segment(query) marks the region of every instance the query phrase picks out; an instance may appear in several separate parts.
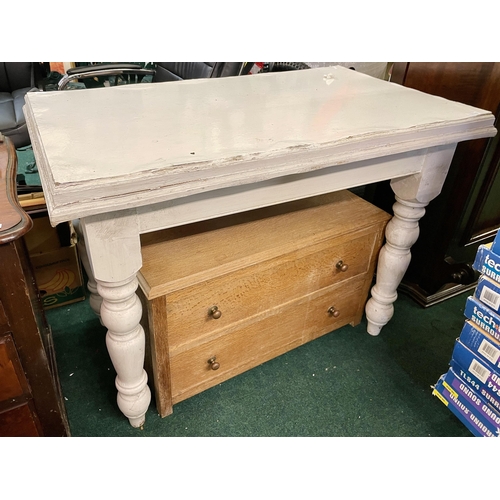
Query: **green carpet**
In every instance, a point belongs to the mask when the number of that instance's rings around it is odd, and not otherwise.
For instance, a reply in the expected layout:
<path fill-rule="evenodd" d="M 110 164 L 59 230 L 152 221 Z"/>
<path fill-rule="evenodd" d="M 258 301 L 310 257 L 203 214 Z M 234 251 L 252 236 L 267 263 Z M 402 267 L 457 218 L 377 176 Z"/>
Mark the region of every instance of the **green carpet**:
<path fill-rule="evenodd" d="M 463 311 L 467 293 L 424 310 L 404 294 L 397 298 L 395 316 L 378 337 L 367 335 L 365 321 L 355 328 L 347 326 L 309 343 L 174 406 L 174 414 L 161 419 L 152 400 L 143 429 L 133 429 L 117 407 L 114 383 L 115 373 L 105 346 L 105 329 L 91 311 L 87 301 L 47 311 L 48 321 L 52 327 L 60 377 L 72 436 L 203 437 L 221 436 L 246 437 L 290 436 L 333 437 L 379 436 L 422 437 L 433 436 L 468 437 L 472 435 L 432 393 L 431 387 L 447 369 L 455 340 L 459 335 L 464 322 Z"/>

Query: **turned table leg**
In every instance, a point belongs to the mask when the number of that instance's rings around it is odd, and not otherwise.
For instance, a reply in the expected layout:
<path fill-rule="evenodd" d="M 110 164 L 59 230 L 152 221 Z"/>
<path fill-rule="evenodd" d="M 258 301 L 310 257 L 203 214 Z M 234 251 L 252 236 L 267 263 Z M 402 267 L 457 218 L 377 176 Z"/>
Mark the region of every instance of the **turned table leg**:
<path fill-rule="evenodd" d="M 142 305 L 136 293 L 138 282 L 135 274 L 120 282 L 108 283 L 97 280 L 97 289 L 102 298 L 101 313 L 102 322 L 108 329 L 106 340 L 107 348 L 114 367 L 117 373 L 115 384 L 118 391 L 117 400 L 118 405 L 123 414 L 128 418 L 132 427 L 139 427 L 143 425 L 145 420 L 145 413 L 149 405 L 151 397 L 149 388 L 147 384 L 147 375 L 143 368 L 145 353 L 145 337 L 143 329 L 139 322 L 142 315 Z"/>
<path fill-rule="evenodd" d="M 118 391 L 117 398 L 117 405 L 133 427 L 141 427 L 145 421 L 145 415 L 151 400 L 151 394 L 147 382 L 147 375 L 144 369 L 145 351 L 145 334 L 140 322 L 142 314 L 142 306 L 136 291 L 138 284 L 136 274 L 142 266 L 138 221 L 134 211 L 123 211 L 118 214 L 93 216 L 81 220 L 80 225 L 85 241 L 85 245 L 90 271 L 96 282 L 96 290 L 102 301 L 100 308 L 100 317 L 103 325 L 107 327 L 106 345 L 112 362 L 117 374 L 115 384 Z"/>
<path fill-rule="evenodd" d="M 427 203 L 407 202 L 396 198 L 397 202 L 393 205 L 394 216 L 386 227 L 386 242 L 380 251 L 377 272 L 376 284 L 371 291 L 371 297 L 366 306 L 366 313 L 368 325 L 366 330 L 372 335 L 378 335 L 383 327 L 393 316 L 394 308 L 393 304 L 397 298 L 397 289 L 409 265 L 411 258 L 410 248 L 417 240 L 419 233 L 418 221 L 424 214 Z"/>
<path fill-rule="evenodd" d="M 383 326 L 387 324 L 393 315 L 394 309 L 393 303 L 397 300 L 397 289 L 409 265 L 411 258 L 410 248 L 417 240 L 419 233 L 418 222 L 425 213 L 425 206 L 440 193 L 453 157 L 456 145 L 452 144 L 430 148 L 423 157 L 422 169 L 419 173 L 391 181 L 391 186 L 396 196 L 396 202 L 393 207 L 394 216 L 386 227 L 386 242 L 380 252 L 376 275 L 376 283 L 372 289 L 370 298 L 365 309 L 368 324 L 367 329 L 368 333 L 375 336 L 379 334 Z"/>

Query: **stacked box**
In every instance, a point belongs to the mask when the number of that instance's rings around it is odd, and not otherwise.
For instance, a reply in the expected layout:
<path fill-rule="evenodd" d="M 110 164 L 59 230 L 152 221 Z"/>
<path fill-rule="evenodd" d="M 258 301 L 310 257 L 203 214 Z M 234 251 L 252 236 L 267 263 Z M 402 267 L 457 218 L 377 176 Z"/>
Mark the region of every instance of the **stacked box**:
<path fill-rule="evenodd" d="M 433 394 L 437 396 L 464 424 L 475 436 L 482 437 L 496 437 L 500 436 L 500 411 L 492 409 L 485 399 L 472 389 L 455 374 L 451 367 L 446 374 L 440 377 L 434 389 Z"/>
<path fill-rule="evenodd" d="M 478 392 L 489 402 L 491 406 L 500 410 L 500 374 L 489 366 L 484 360 L 469 349 L 458 339 L 455 344 L 450 362 L 450 366 L 457 375 L 470 385 L 471 388 Z"/>
<path fill-rule="evenodd" d="M 480 245 L 474 261 L 472 267 L 481 274 L 490 278 L 494 281 L 500 283 L 500 255 L 496 254 L 492 249 L 492 244 L 485 245 Z"/>
<path fill-rule="evenodd" d="M 497 314 L 476 298 L 471 296 L 467 298 L 464 313 L 466 317 L 480 329 L 486 332 L 497 341 L 500 342 L 500 315 Z"/>
<path fill-rule="evenodd" d="M 33 218 L 33 229 L 23 237 L 27 248 L 44 309 L 49 309 L 85 299 L 84 282 L 77 251 L 76 238 L 72 224 L 64 222 L 53 229 L 47 216 Z"/>
<path fill-rule="evenodd" d="M 472 267 L 481 273 L 473 295 L 467 298 L 464 313 L 466 319 L 462 330 L 455 343 L 447 373 L 441 376 L 434 388 L 433 392 L 464 424 L 474 436 L 500 437 L 500 232 L 491 244 L 480 246 Z"/>
<path fill-rule="evenodd" d="M 500 344 L 496 339 L 480 328 L 475 326 L 470 320 L 466 320 L 460 336 L 460 342 L 477 356 L 482 361 L 494 371 L 500 372 Z"/>

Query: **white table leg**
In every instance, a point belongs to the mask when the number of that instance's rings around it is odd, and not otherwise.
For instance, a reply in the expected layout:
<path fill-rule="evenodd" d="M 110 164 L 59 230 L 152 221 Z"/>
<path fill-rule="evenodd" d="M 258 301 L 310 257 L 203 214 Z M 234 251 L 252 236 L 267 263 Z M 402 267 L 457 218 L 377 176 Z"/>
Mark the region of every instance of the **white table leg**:
<path fill-rule="evenodd" d="M 377 269 L 376 283 L 371 292 L 371 297 L 366 306 L 366 314 L 368 323 L 367 330 L 371 335 L 378 335 L 382 327 L 387 324 L 392 317 L 394 312 L 393 304 L 397 298 L 397 289 L 409 265 L 411 258 L 410 248 L 417 240 L 419 233 L 418 221 L 424 215 L 426 203 L 412 203 L 397 199 L 393 207 L 394 216 L 386 227 L 386 242 L 380 251 Z"/>
<path fill-rule="evenodd" d="M 116 382 L 116 387 L 118 391 L 117 400 L 118 405 L 123 414 L 128 418 L 132 427 L 139 427 L 143 425 L 145 420 L 145 413 L 149 405 L 151 397 L 150 391 L 147 385 L 147 375 L 143 368 L 145 352 L 145 337 L 143 329 L 139 322 L 142 315 L 142 305 L 136 293 L 138 283 L 135 273 L 127 279 L 119 282 L 109 283 L 97 280 L 97 287 L 100 295 L 103 299 L 101 307 L 101 316 L 103 324 L 108 328 L 106 343 L 110 357 L 117 373 Z"/>
<path fill-rule="evenodd" d="M 394 312 L 393 304 L 397 298 L 397 289 L 409 265 L 411 258 L 410 248 L 417 240 L 419 233 L 418 222 L 425 212 L 425 208 L 432 199 L 439 195 L 452 160 L 456 144 L 431 148 L 423 158 L 423 165 L 420 173 L 397 179 L 391 181 L 391 186 L 396 196 L 396 202 L 393 207 L 394 211 L 394 216 L 386 227 L 386 242 L 380 251 L 375 284 L 371 292 L 371 297 L 367 303 L 365 310 L 368 324 L 367 329 L 368 333 L 375 336 L 379 334 L 383 326 L 387 324 L 392 317 Z"/>
<path fill-rule="evenodd" d="M 137 219 L 133 211 L 125 211 L 111 219 L 108 215 L 90 217 L 82 220 L 80 224 L 84 235 L 91 271 L 95 279 L 99 296 L 103 298 L 100 310 L 101 321 L 108 329 L 106 340 L 107 349 L 116 372 L 117 403 L 120 409 L 133 427 L 141 427 L 145 421 L 145 415 L 151 400 L 151 394 L 147 382 L 147 375 L 144 369 L 145 349 L 145 334 L 140 322 L 142 314 L 142 307 L 139 297 L 135 294 L 138 284 L 136 274 L 142 265 L 140 242 Z"/>

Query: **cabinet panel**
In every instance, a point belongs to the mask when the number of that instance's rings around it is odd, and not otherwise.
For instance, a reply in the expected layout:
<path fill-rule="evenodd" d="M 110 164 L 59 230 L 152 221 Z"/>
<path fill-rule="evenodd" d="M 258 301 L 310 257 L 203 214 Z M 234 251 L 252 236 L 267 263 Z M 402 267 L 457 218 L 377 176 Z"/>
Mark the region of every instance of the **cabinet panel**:
<path fill-rule="evenodd" d="M 21 397 L 25 394 L 29 393 L 29 389 L 25 380 L 19 360 L 13 344 L 11 334 L 4 337 L 0 337 L 0 379 L 2 382 L 0 385 L 0 404 L 6 401 Z"/>
<path fill-rule="evenodd" d="M 0 281 L 0 435 L 13 436 L 67 436 L 69 430 L 55 367 L 49 360 L 55 359 L 50 329 L 46 320 L 23 237 L 32 228 L 32 221 L 19 205 L 16 195 L 16 178 L 17 158 L 15 149 L 9 139 L 0 136 L 0 212 L 2 219 L 0 230 L 0 260 L 1 264 Z"/>
<path fill-rule="evenodd" d="M 2 413 L 0 413 L 0 437 L 36 437 L 40 436 L 36 423 L 36 418 L 30 404 L 25 404 Z"/>

